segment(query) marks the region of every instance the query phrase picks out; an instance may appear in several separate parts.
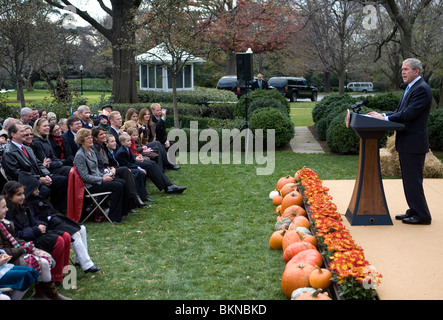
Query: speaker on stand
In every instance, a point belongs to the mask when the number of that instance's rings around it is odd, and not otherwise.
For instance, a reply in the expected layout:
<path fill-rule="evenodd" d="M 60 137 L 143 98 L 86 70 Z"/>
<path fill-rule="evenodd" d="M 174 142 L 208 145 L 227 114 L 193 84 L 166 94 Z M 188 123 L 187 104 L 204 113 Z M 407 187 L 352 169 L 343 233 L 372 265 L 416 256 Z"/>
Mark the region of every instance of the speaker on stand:
<path fill-rule="evenodd" d="M 244 92 L 245 104 L 245 121 L 236 136 L 231 139 L 231 143 L 244 129 L 251 129 L 248 122 L 248 92 L 250 87 L 250 83 L 253 79 L 253 53 L 249 48 L 246 53 L 237 53 L 236 55 L 237 77 L 238 85 L 241 91 Z M 245 156 L 247 160 L 248 155 L 249 139 L 249 130 L 248 130 L 246 138 L 246 154 Z"/>

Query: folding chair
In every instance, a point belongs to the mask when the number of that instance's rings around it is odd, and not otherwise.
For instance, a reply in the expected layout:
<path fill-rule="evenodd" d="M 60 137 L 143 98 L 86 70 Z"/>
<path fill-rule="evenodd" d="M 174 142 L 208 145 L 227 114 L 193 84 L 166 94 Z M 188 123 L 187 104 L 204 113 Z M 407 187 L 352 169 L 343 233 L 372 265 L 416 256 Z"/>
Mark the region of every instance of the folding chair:
<path fill-rule="evenodd" d="M 92 214 L 96 209 L 100 210 L 102 213 L 111 224 L 113 223 L 103 208 L 102 205 L 108 198 L 112 193 L 111 191 L 95 193 L 91 193 L 85 186 L 83 181 L 79 175 L 77 168 L 74 165 L 71 169 L 69 173 L 68 184 L 68 217 L 76 221 L 80 220 L 81 212 L 74 212 L 79 209 L 81 210 L 83 206 L 83 198 L 78 198 L 77 190 L 84 190 L 83 197 L 91 199 L 93 203 L 93 207 L 90 212 L 82 222 L 83 224 Z"/>

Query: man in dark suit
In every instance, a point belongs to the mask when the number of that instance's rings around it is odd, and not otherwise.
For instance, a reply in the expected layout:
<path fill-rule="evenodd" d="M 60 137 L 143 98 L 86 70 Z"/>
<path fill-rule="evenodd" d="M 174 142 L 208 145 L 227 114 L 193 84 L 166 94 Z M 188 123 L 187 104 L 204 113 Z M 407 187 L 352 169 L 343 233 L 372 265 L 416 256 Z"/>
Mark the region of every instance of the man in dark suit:
<path fill-rule="evenodd" d="M 419 60 L 410 58 L 405 60 L 402 65 L 402 74 L 403 82 L 408 85 L 404 95 L 397 108 L 394 112 L 389 112 L 385 114 L 381 114 L 374 112 L 369 113 L 372 117 L 406 124 L 404 130 L 396 132 L 396 150 L 398 151 L 402 175 L 403 186 L 405 195 L 409 208 L 406 213 L 395 217 L 396 219 L 408 224 L 431 224 L 431 216 L 424 193 L 423 186 L 423 171 L 426 154 L 429 150 L 429 143 L 427 126 L 432 102 L 432 92 L 429 86 L 425 82 L 420 75 L 423 66 Z"/>
<path fill-rule="evenodd" d="M 25 128 L 20 124 L 14 124 L 9 127 L 8 132 L 10 140 L 1 160 L 6 175 L 8 179 L 18 181 L 21 175 L 28 175 L 38 180 L 42 183 L 40 194 L 46 198 L 50 199 L 55 208 L 61 212 L 65 212 L 67 207 L 67 193 L 68 177 L 59 175 L 50 175 L 50 173 L 36 157 L 32 148 L 23 145 Z"/>
<path fill-rule="evenodd" d="M 67 123 L 68 130 L 64 133 L 62 135 L 69 145 L 72 153 L 75 157 L 75 155 L 79 147 L 75 142 L 75 137 L 77 133 L 82 127 L 82 123 L 81 119 L 77 116 L 72 116 L 68 118 Z"/>
<path fill-rule="evenodd" d="M 122 125 L 122 117 L 119 111 L 112 111 L 108 116 L 110 124 L 110 127 L 107 133 L 112 134 L 115 138 L 117 145 L 115 151 L 116 152 L 121 147 L 121 143 L 119 139 L 119 130 Z"/>
<path fill-rule="evenodd" d="M 251 86 L 251 90 L 253 90 L 260 89 L 265 90 L 269 89 L 268 84 L 263 78 L 263 76 L 260 72 L 258 75 L 257 73 L 257 80 L 252 83 Z"/>

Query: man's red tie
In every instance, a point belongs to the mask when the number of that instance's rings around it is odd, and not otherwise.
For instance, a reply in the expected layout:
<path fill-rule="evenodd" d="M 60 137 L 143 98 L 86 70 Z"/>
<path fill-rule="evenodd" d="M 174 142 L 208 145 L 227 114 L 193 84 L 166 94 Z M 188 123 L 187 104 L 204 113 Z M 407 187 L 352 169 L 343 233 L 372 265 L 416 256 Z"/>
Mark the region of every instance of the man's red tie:
<path fill-rule="evenodd" d="M 22 150 L 26 156 L 27 157 L 29 158 L 29 156 L 24 146 L 22 144 Z"/>

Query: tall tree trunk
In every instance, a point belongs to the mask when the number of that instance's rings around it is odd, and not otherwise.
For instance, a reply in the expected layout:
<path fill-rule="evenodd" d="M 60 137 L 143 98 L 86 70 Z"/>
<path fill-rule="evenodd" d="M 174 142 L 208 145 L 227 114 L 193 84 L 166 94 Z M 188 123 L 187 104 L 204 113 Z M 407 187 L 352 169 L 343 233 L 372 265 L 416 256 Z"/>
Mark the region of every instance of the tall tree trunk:
<path fill-rule="evenodd" d="M 138 103 L 138 99 L 136 83 L 136 67 L 134 50 L 122 48 L 118 45 L 113 47 L 113 80 L 112 93 L 115 103 Z"/>

